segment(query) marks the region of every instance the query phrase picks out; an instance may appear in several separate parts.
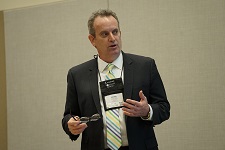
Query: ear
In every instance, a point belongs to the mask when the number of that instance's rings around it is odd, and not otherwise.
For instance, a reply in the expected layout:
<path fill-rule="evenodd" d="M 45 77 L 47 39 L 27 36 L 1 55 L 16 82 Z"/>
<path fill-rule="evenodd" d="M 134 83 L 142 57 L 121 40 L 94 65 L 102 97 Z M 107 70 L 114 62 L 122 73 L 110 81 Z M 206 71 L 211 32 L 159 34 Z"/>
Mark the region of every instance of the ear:
<path fill-rule="evenodd" d="M 89 34 L 88 38 L 93 46 L 95 47 L 95 37 L 93 35 Z"/>

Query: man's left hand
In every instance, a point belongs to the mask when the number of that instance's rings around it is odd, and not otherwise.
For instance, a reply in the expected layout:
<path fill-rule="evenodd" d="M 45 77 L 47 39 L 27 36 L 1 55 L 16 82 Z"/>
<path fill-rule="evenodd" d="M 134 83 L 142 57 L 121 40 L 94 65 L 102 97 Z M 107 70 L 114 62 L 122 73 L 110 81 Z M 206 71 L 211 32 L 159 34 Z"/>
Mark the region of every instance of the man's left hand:
<path fill-rule="evenodd" d="M 122 109 L 125 115 L 133 117 L 146 117 L 148 114 L 150 110 L 147 99 L 144 95 L 142 91 L 139 92 L 140 101 L 133 100 L 131 99 L 127 99 L 123 104 L 124 107 Z"/>

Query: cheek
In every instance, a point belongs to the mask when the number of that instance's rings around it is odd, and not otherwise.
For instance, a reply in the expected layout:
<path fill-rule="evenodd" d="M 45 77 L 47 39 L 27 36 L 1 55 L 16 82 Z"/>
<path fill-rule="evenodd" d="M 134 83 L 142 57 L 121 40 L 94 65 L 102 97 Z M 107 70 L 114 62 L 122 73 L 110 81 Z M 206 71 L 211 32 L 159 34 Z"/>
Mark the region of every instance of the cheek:
<path fill-rule="evenodd" d="M 119 37 L 118 36 L 117 41 L 121 46 L 121 37 Z"/>
<path fill-rule="evenodd" d="M 103 50 L 107 49 L 107 43 L 104 41 L 99 41 L 97 44 L 99 49 Z"/>
<path fill-rule="evenodd" d="M 122 43 L 120 39 L 118 42 L 118 44 L 121 50 L 122 46 Z"/>
<path fill-rule="evenodd" d="M 104 56 L 107 51 L 106 45 L 105 47 L 104 44 L 98 44 L 98 46 L 96 46 L 97 52 L 98 50 L 99 55 L 103 55 L 104 53 Z"/>

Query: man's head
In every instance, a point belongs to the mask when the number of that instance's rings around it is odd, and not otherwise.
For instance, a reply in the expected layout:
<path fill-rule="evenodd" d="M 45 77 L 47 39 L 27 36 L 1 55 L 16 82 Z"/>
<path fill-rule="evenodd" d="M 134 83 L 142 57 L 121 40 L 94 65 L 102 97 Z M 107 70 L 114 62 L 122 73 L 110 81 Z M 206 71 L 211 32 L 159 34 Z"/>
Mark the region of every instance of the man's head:
<path fill-rule="evenodd" d="M 115 14 L 112 10 L 106 9 L 102 9 L 98 10 L 94 12 L 93 12 L 88 21 L 88 25 L 89 33 L 90 34 L 94 36 L 95 36 L 94 22 L 96 18 L 100 16 L 101 17 L 107 17 L 112 16 L 116 19 L 118 23 L 118 28 L 119 26 L 119 21 L 117 16 L 116 13 Z"/>
<path fill-rule="evenodd" d="M 121 32 L 119 26 L 119 22 L 117 17 L 115 13 L 110 10 L 99 10 L 95 12 L 94 12 L 88 21 L 89 35 L 88 37 L 91 43 L 97 50 L 100 58 L 105 61 L 109 63 L 110 63 L 116 59 L 119 55 L 122 47 L 121 38 Z"/>

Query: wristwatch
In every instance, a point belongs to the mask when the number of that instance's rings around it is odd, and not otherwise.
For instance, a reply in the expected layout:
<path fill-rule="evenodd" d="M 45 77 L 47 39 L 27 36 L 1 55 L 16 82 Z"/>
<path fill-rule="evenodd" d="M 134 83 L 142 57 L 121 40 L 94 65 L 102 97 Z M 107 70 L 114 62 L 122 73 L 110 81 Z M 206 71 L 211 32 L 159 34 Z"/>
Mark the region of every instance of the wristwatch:
<path fill-rule="evenodd" d="M 148 116 L 142 117 L 141 118 L 145 120 L 149 120 L 150 118 L 150 109 L 147 115 Z"/>

